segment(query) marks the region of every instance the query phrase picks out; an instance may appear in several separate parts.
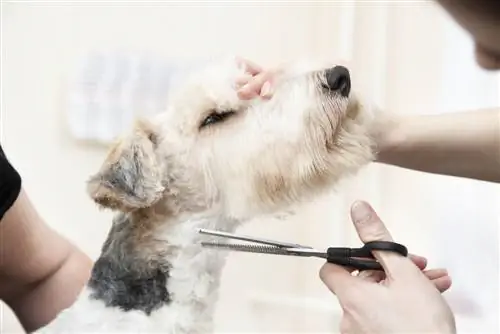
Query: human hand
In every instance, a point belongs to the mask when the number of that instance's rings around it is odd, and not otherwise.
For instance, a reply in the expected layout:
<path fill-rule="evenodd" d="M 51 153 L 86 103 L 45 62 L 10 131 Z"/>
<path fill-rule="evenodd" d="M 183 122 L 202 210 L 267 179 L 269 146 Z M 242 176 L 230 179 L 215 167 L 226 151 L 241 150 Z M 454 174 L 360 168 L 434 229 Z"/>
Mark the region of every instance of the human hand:
<path fill-rule="evenodd" d="M 273 89 L 280 71 L 279 69 L 265 70 L 260 66 L 244 58 L 237 58 L 237 62 L 244 67 L 248 75 L 239 78 L 237 82 L 238 90 L 237 94 L 240 99 L 247 100 L 252 99 L 259 96 L 265 99 L 271 98 L 273 94 Z"/>
<path fill-rule="evenodd" d="M 354 277 L 348 269 L 337 265 L 327 263 L 320 269 L 320 277 L 324 283 L 337 297 L 344 312 L 340 326 L 341 333 L 456 333 L 454 316 L 446 302 L 440 293 L 450 287 L 451 281 L 444 270 L 432 270 L 421 272 L 422 266 L 418 264 L 421 260 L 416 261 L 414 257 L 403 257 L 394 253 L 374 251 L 373 254 L 383 267 L 385 272 L 365 271 Z M 352 207 L 351 214 L 354 224 L 360 238 L 363 242 L 376 241 L 392 241 L 392 237 L 380 219 L 370 205 L 364 202 L 357 202 Z"/>

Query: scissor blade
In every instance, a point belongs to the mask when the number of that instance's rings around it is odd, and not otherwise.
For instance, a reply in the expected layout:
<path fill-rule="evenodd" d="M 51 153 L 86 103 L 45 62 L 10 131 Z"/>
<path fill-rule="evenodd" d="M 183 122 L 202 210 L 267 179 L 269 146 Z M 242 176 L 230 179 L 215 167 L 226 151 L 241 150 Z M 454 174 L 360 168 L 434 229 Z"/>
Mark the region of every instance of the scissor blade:
<path fill-rule="evenodd" d="M 314 256 L 325 258 L 326 254 L 313 249 L 293 248 L 287 248 L 272 246 L 253 245 L 235 244 L 228 243 L 206 242 L 202 242 L 201 244 L 203 247 L 219 249 L 224 249 L 232 251 L 245 252 L 267 254 L 277 255 L 294 256 L 303 256 L 307 257 Z"/>
<path fill-rule="evenodd" d="M 311 249 L 311 247 L 297 244 L 281 242 L 273 240 L 252 237 L 248 236 L 238 235 L 226 232 L 216 231 L 204 229 L 199 229 L 200 234 L 210 235 L 220 237 L 231 239 L 251 242 L 282 248 L 300 248 Z"/>

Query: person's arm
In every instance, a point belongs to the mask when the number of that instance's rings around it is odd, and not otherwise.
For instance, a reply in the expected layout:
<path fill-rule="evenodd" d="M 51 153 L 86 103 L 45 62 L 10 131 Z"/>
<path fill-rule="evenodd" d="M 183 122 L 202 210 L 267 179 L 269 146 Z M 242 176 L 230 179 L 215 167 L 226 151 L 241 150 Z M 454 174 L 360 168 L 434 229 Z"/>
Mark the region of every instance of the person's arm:
<path fill-rule="evenodd" d="M 54 319 L 59 312 L 72 304 L 88 279 L 92 264 L 89 258 L 69 242 L 45 224 L 34 208 L 27 195 L 21 189 L 21 179 L 19 175 L 6 158 L 0 144 L 0 299 L 6 302 L 16 315 L 26 331 L 31 332 L 41 327 Z"/>
<path fill-rule="evenodd" d="M 31 332 L 53 320 L 59 312 L 68 307 L 73 303 L 89 277 L 92 264 L 91 260 L 68 241 L 45 224 L 32 205 L 25 193 L 21 191 L 18 199 L 5 215 L 0 224 L 1 245 L 0 250 L 0 298 L 10 306 L 27 332 Z"/>
<path fill-rule="evenodd" d="M 500 109 L 484 110 L 436 115 L 414 116 L 405 116 L 393 121 L 390 125 L 384 125 L 380 130 L 378 162 L 424 172 L 468 178 L 493 182 L 500 182 Z"/>
<path fill-rule="evenodd" d="M 378 147 L 378 162 L 424 172 L 461 177 L 500 183 L 500 108 L 448 114 L 399 117 L 394 115 L 382 115 L 374 127 L 373 131 Z M 275 70 L 264 70 L 259 66 L 245 60 L 241 60 L 246 67 L 250 75 L 237 82 L 238 86 L 238 95 L 241 99 L 248 100 L 259 96 L 268 98 L 272 96 L 273 90 L 272 84 L 275 79 Z"/>

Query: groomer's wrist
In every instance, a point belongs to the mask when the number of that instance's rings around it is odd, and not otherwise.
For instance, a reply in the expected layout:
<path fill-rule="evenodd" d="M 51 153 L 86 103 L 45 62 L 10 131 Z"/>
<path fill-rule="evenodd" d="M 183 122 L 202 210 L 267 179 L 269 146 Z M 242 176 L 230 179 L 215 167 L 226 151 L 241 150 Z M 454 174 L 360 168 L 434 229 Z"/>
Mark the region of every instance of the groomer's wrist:
<path fill-rule="evenodd" d="M 384 117 L 384 120 L 381 120 L 374 126 L 373 135 L 376 147 L 376 152 L 375 161 L 380 163 L 391 164 L 397 159 L 398 153 L 403 149 L 406 138 L 404 131 L 404 125 L 407 121 L 404 117 L 390 116 L 388 117 Z"/>

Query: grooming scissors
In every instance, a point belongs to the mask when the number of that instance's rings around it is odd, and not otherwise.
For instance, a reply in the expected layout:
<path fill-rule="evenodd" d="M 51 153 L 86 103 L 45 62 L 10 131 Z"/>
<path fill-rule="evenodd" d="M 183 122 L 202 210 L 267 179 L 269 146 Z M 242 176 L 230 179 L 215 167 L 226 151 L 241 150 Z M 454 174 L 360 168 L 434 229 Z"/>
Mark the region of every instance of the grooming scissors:
<path fill-rule="evenodd" d="M 234 234 L 225 232 L 203 229 L 199 229 L 199 233 L 206 235 L 255 243 L 254 244 L 232 243 L 224 243 L 208 241 L 201 242 L 201 245 L 206 248 L 224 249 L 234 251 L 278 255 L 325 258 L 327 262 L 339 265 L 351 267 L 359 271 L 368 270 L 376 270 L 383 271 L 381 264 L 375 260 L 372 251 L 386 251 L 396 253 L 406 257 L 408 253 L 407 249 L 404 245 L 393 242 L 385 241 L 374 241 L 365 243 L 363 247 L 359 248 L 335 247 L 330 247 L 325 251 L 321 251 L 308 246 L 297 244 L 281 242 L 272 240 Z"/>

